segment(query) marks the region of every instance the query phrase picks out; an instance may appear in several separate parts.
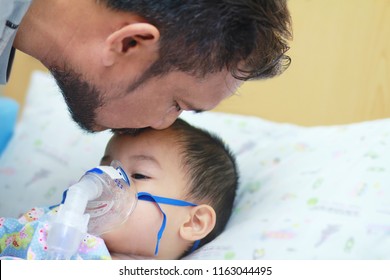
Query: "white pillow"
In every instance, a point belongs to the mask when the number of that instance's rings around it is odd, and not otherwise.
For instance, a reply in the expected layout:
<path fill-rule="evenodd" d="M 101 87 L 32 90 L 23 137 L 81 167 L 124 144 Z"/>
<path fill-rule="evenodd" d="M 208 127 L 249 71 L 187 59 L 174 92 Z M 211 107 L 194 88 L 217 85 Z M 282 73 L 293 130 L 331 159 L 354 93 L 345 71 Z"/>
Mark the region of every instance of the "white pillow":
<path fill-rule="evenodd" d="M 390 143 L 390 119 L 347 125 L 308 128 L 287 124 L 275 123 L 254 117 L 208 112 L 200 114 L 184 113 L 183 118 L 193 124 L 219 134 L 235 152 L 241 175 L 240 185 L 233 214 L 225 231 L 215 240 L 198 250 L 187 258 L 193 259 L 390 259 L 390 190 L 388 186 L 390 179 L 390 155 L 388 151 Z M 110 136 L 108 132 L 91 135 L 84 134 L 71 120 L 53 79 L 47 74 L 38 72 L 33 75 L 25 109 L 14 136 L 0 160 L 0 216 L 15 216 L 34 206 L 52 205 L 59 202 L 63 190 L 79 179 L 84 172 L 98 163 Z"/>

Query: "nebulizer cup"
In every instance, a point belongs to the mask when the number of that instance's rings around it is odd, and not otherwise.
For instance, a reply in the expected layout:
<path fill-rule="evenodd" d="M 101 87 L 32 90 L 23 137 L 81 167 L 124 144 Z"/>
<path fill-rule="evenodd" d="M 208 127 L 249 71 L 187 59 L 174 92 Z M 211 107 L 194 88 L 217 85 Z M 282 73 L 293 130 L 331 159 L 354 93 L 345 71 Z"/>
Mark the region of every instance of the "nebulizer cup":
<path fill-rule="evenodd" d="M 47 242 L 49 259 L 69 259 L 76 254 L 82 240 L 87 232 L 97 236 L 114 229 L 122 224 L 128 217 L 135 207 L 137 202 L 137 192 L 118 161 L 113 161 L 110 166 L 99 166 L 88 171 L 82 176 L 78 183 L 71 186 L 67 191 L 64 203 L 60 205 L 58 212 L 51 224 L 48 234 Z"/>

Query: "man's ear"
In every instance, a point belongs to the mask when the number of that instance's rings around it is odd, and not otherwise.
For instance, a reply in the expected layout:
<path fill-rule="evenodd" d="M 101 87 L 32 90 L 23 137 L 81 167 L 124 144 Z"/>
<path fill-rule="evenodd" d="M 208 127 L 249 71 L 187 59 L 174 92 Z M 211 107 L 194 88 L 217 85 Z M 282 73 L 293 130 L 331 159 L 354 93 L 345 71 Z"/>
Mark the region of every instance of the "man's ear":
<path fill-rule="evenodd" d="M 192 208 L 190 212 L 188 217 L 182 225 L 179 232 L 181 237 L 185 240 L 190 241 L 194 241 L 202 239 L 206 236 L 212 231 L 215 226 L 216 220 L 216 214 L 213 208 L 208 205 L 202 204 L 204 205 L 199 205 Z"/>
<path fill-rule="evenodd" d="M 108 67 L 112 65 L 120 58 L 124 56 L 128 56 L 136 53 L 140 54 L 140 52 L 148 52 L 157 50 L 157 46 L 160 36 L 158 29 L 154 25 L 147 23 L 130 23 L 117 30 L 109 35 L 105 40 L 102 58 L 103 65 Z"/>

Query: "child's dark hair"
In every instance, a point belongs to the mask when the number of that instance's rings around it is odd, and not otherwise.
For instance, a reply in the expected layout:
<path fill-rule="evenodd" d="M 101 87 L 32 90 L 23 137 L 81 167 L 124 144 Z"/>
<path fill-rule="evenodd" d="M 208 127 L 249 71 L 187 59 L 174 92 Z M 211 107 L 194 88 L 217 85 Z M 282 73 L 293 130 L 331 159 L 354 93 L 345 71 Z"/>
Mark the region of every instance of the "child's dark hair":
<path fill-rule="evenodd" d="M 216 214 L 216 224 L 212 231 L 204 238 L 200 241 L 199 248 L 216 238 L 224 229 L 231 215 L 233 207 L 239 179 L 235 158 L 232 152 L 219 136 L 203 129 L 191 125 L 182 119 L 178 118 L 168 129 L 174 131 L 172 135 L 178 145 L 182 160 L 181 164 L 189 182 L 188 189 L 185 191 L 186 195 L 182 199 L 196 203 L 208 204 L 213 208 Z M 135 131 L 119 130 L 114 130 L 114 133 L 123 134 L 127 134 L 135 137 L 153 128 L 149 127 Z M 180 258 L 185 257 L 190 251 L 186 251 Z"/>
<path fill-rule="evenodd" d="M 193 126 L 181 119 L 177 119 L 170 128 L 177 133 L 177 141 L 181 147 L 181 153 L 183 157 L 183 162 L 184 170 L 187 172 L 190 184 L 187 194 L 186 200 L 206 203 L 213 207 L 216 213 L 216 224 L 213 230 L 204 238 L 201 241 L 198 248 L 214 239 L 223 231 L 231 215 L 238 184 L 239 177 L 234 156 L 230 150 L 218 136 L 207 131 Z M 182 257 L 188 254 L 187 252 Z"/>

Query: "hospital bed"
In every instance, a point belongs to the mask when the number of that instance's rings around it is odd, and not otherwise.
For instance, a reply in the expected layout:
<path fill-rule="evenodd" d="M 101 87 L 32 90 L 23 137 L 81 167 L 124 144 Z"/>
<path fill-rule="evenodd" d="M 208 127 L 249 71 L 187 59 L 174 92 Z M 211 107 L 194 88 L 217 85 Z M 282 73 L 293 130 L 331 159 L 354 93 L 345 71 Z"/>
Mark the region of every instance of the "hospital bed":
<path fill-rule="evenodd" d="M 390 6 L 387 1 L 301 1 L 290 3 L 294 24 L 294 40 L 289 53 L 292 58 L 291 67 L 281 76 L 270 80 L 244 83 L 235 96 L 223 103 L 213 111 L 200 114 L 185 113 L 181 116 L 191 123 L 219 134 L 235 153 L 241 177 L 233 213 L 225 231 L 216 239 L 188 257 L 190 259 L 390 259 L 390 80 L 390 47 L 388 37 L 390 33 Z M 19 116 L 13 135 L 0 158 L 0 216 L 17 216 L 32 207 L 58 203 L 64 190 L 80 178 L 82 174 L 99 162 L 110 133 L 104 132 L 93 135 L 85 134 L 72 122 L 62 98 L 51 76 L 36 63 L 25 56 L 18 54 L 11 85 L 4 89 L 9 96 L 14 96 L 20 105 Z M 25 79 L 25 83 L 16 82 L 15 78 Z"/>

